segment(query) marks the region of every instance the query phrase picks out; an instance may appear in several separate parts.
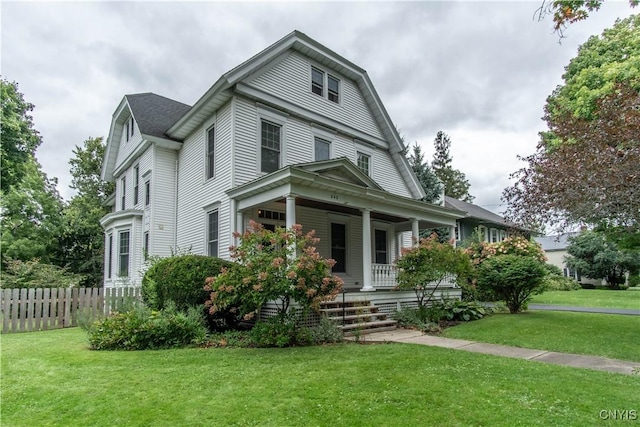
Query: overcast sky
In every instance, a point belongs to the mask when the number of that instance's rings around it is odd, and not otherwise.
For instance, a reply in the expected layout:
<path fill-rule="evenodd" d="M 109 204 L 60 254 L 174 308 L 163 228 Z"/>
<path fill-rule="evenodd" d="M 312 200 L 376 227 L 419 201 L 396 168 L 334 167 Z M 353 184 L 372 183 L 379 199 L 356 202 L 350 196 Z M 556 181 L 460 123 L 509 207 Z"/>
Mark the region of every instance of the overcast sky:
<path fill-rule="evenodd" d="M 564 67 L 576 55 L 578 46 L 621 18 L 640 11 L 629 8 L 627 1 L 608 1 L 586 21 L 571 26 L 560 45 L 549 17 L 539 23 L 535 14 L 541 2 L 327 2 L 315 3 L 121 2 L 25 3 L 1 2 L 1 72 L 4 78 L 17 82 L 27 101 L 35 104 L 34 123 L 44 140 L 36 155 L 49 177 L 59 178 L 59 190 L 66 201 L 72 196 L 68 162 L 75 147 L 91 136 L 108 136 L 111 116 L 124 94 L 152 92 L 192 105 L 222 74 L 296 29 L 366 69 L 388 112 L 409 143 L 418 142 L 431 158 L 435 134 L 440 130 L 447 132 L 452 140 L 453 166 L 467 175 L 476 204 L 499 213 L 505 208 L 500 203 L 501 192 L 509 183 L 508 175 L 522 165 L 515 156 L 532 154 L 544 125 L 541 119 L 545 99 L 560 82 Z"/>

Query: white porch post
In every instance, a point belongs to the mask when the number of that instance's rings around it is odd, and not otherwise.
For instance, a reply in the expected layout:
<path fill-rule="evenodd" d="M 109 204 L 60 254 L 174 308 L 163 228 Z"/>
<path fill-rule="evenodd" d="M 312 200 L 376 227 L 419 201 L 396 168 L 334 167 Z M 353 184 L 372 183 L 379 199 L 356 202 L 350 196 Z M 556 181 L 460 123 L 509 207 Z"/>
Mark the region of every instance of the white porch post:
<path fill-rule="evenodd" d="M 295 223 L 296 225 L 296 212 L 295 195 L 290 194 L 286 196 L 286 228 L 290 230 Z M 291 244 L 289 248 L 288 253 L 288 257 L 290 260 L 295 259 L 296 255 L 296 251 L 295 244 Z"/>
<path fill-rule="evenodd" d="M 244 231 L 244 215 L 242 211 L 236 210 L 235 214 L 236 218 L 235 223 L 235 231 L 241 235 Z M 235 238 L 234 241 L 234 245 L 238 245 L 239 241 L 239 238 Z"/>
<path fill-rule="evenodd" d="M 296 198 L 295 195 L 286 195 L 286 228 L 291 228 L 296 222 L 296 206 L 295 202 Z"/>
<path fill-rule="evenodd" d="M 400 232 L 396 232 L 396 259 L 400 258 L 402 254 L 403 236 L 404 235 Z"/>
<path fill-rule="evenodd" d="M 451 226 L 450 229 L 450 240 L 454 243 L 452 243 L 455 248 L 456 246 L 456 241 L 455 230 L 455 226 Z"/>
<path fill-rule="evenodd" d="M 370 209 L 362 209 L 362 239 L 363 261 L 363 285 L 360 291 L 373 291 L 375 290 L 372 284 L 372 273 L 371 250 L 371 232 Z"/>
<path fill-rule="evenodd" d="M 413 246 L 417 246 L 419 243 L 419 223 L 417 219 L 413 218 L 411 218 L 412 230 L 412 242 Z"/>

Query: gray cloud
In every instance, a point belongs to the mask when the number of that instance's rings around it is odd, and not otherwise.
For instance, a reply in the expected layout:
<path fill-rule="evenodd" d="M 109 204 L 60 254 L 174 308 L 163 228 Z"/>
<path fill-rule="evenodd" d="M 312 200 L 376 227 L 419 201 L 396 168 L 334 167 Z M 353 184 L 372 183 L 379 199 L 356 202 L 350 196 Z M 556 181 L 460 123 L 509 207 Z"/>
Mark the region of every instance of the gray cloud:
<path fill-rule="evenodd" d="M 538 22 L 533 18 L 539 2 L 357 2 L 271 3 L 186 2 L 6 3 L 2 4 L 2 75 L 18 82 L 27 100 L 35 104 L 34 123 L 45 139 L 37 155 L 49 176 L 58 176 L 63 197 L 70 198 L 68 164 L 74 146 L 91 136 L 107 136 L 111 115 L 124 94 L 151 91 L 192 105 L 223 74 L 296 28 L 367 70 L 390 115 L 406 136 L 407 142 L 419 141 L 429 153 L 437 130 L 446 130 L 453 138 L 454 165 L 468 175 L 477 202 L 499 212 L 499 195 L 508 183 L 508 174 L 519 167 L 515 154 L 527 154 L 534 150 L 538 132 L 545 126 L 540 119 L 545 99 L 560 81 L 563 70 L 579 44 L 613 24 L 616 16 L 627 16 L 634 11 L 624 3 L 607 2 L 592 18 L 571 27 L 562 46 L 551 30 L 551 21 Z"/>

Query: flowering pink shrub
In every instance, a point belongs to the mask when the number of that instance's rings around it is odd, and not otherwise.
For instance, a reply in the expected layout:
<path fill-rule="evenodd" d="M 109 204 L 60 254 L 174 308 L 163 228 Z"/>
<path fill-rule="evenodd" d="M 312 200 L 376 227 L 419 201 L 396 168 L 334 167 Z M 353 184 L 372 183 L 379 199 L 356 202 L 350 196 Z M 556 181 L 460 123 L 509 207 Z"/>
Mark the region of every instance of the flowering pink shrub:
<path fill-rule="evenodd" d="M 511 236 L 500 242 L 493 243 L 483 242 L 474 242 L 464 250 L 470 256 L 471 260 L 474 265 L 479 265 L 485 260 L 497 255 L 508 255 L 529 256 L 534 258 L 543 263 L 546 261 L 546 257 L 541 247 L 538 243 L 529 240 L 522 236 Z"/>
<path fill-rule="evenodd" d="M 305 309 L 319 307 L 320 302 L 334 299 L 342 290 L 343 283 L 341 279 L 331 274 L 330 269 L 336 262 L 331 259 L 323 259 L 317 251 L 315 246 L 319 241 L 314 235 L 314 230 L 303 235 L 301 225 L 295 225 L 290 229 L 279 228 L 274 231 L 264 229 L 262 225 L 251 220 L 249 230 L 241 235 L 236 235 L 240 240 L 238 247 L 230 247 L 232 257 L 236 263 L 234 267 L 222 270 L 218 276 L 207 278 L 205 288 L 210 294 L 210 299 L 205 303 L 211 315 L 221 312 L 230 312 L 236 316 L 247 320 L 253 317 L 262 305 L 270 301 L 275 301 L 278 307 L 278 315 L 284 315 L 287 311 L 291 301 L 296 301 Z"/>

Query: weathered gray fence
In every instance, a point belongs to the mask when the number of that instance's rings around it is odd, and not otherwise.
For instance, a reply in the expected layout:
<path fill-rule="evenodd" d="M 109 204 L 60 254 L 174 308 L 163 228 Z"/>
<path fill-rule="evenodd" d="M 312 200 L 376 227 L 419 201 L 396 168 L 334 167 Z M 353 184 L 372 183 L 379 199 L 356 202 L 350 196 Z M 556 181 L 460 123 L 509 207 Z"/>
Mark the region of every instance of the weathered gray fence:
<path fill-rule="evenodd" d="M 110 313 L 131 303 L 132 299 L 140 299 L 140 287 L 121 287 L 117 288 L 49 288 L 0 289 L 1 298 L 0 307 L 2 315 L 2 333 L 36 331 L 77 326 L 78 317 L 81 312 L 83 316 L 96 317 Z"/>

